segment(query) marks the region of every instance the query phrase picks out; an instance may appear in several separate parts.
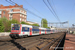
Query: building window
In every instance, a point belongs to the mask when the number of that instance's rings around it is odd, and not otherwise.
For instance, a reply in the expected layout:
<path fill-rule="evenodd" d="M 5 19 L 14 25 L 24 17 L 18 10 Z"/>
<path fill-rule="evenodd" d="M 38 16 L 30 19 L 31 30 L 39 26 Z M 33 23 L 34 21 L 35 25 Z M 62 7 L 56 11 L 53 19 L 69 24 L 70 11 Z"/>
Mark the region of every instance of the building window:
<path fill-rule="evenodd" d="M 24 18 L 24 15 L 23 16 Z"/>
<path fill-rule="evenodd" d="M 23 12 L 24 14 L 24 11 Z"/>
<path fill-rule="evenodd" d="M 20 11 L 21 13 L 21 10 Z"/>
<path fill-rule="evenodd" d="M 26 23 L 26 18 L 25 21 Z"/>
<path fill-rule="evenodd" d="M 26 16 L 25 17 L 26 19 Z"/>
<path fill-rule="evenodd" d="M 0 13 L 1 15 L 1 10 Z"/>
<path fill-rule="evenodd" d="M 21 17 L 20 20 L 21 22 Z"/>
<path fill-rule="evenodd" d="M 0 17 L 1 19 L 1 14 Z"/>
<path fill-rule="evenodd" d="M 5 14 L 5 11 L 3 11 L 3 14 Z"/>
<path fill-rule="evenodd" d="M 26 16 L 26 11 L 25 14 Z"/>
<path fill-rule="evenodd" d="M 12 14 L 10 14 L 10 17 L 12 17 Z"/>
<path fill-rule="evenodd" d="M 12 17 L 9 17 L 9 20 L 12 20 Z"/>
<path fill-rule="evenodd" d="M 22 16 L 22 14 L 19 15 Z"/>
<path fill-rule="evenodd" d="M 12 17 L 12 14 L 9 14 L 9 17 Z"/>
<path fill-rule="evenodd" d="M 13 9 L 11 9 L 10 12 L 13 12 Z"/>

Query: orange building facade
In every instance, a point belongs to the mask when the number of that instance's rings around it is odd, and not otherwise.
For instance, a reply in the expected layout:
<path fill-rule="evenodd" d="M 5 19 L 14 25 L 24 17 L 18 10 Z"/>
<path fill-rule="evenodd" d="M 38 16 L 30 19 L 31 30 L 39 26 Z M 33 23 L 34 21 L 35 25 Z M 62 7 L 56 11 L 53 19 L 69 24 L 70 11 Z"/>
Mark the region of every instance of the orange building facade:
<path fill-rule="evenodd" d="M 27 14 L 25 9 L 23 9 L 23 5 L 18 6 L 16 3 L 14 6 L 8 5 L 10 6 L 6 6 L 0 5 L 0 19 L 1 17 L 5 17 L 9 20 L 10 20 L 14 19 L 19 21 L 20 22 L 24 21 L 25 22 L 26 22 Z"/>

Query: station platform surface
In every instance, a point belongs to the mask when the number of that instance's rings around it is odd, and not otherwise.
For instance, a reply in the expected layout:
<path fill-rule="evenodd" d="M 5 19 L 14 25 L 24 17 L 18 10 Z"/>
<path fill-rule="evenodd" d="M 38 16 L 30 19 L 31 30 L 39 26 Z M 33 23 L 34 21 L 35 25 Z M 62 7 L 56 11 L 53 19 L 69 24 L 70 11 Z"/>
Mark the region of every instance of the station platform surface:
<path fill-rule="evenodd" d="M 64 46 L 64 50 L 75 50 L 75 35 L 73 34 L 66 34 L 66 36 Z"/>

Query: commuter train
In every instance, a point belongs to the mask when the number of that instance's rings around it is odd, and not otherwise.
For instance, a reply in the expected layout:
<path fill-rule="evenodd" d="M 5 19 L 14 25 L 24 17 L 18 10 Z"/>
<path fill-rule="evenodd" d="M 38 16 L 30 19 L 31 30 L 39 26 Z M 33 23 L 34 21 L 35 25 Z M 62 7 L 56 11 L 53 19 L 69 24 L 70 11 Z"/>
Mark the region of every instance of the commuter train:
<path fill-rule="evenodd" d="M 56 30 L 51 30 L 47 28 L 45 28 L 34 26 L 22 24 L 11 24 L 11 30 L 10 37 L 13 38 L 25 37 L 35 35 L 48 34 L 56 32 L 54 31 Z"/>

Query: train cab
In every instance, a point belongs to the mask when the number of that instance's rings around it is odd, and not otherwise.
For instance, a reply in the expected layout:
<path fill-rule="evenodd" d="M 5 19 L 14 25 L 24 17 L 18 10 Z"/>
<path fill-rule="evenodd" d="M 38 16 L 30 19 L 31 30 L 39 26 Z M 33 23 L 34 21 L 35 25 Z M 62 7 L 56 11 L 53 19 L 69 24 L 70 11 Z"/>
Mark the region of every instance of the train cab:
<path fill-rule="evenodd" d="M 21 25 L 19 24 L 11 24 L 11 30 L 10 37 L 14 38 L 12 37 L 16 36 L 14 37 L 19 37 L 20 32 L 21 28 Z"/>

